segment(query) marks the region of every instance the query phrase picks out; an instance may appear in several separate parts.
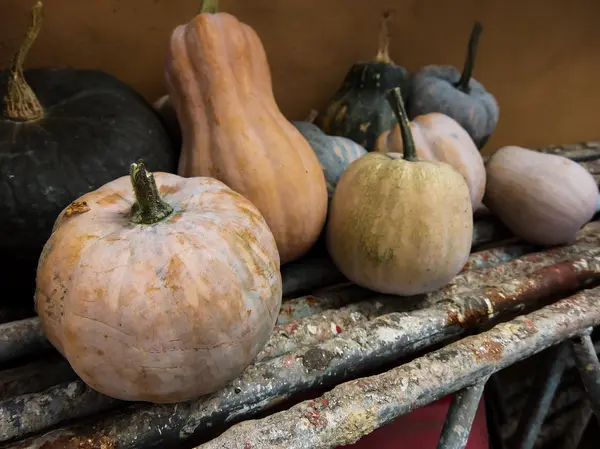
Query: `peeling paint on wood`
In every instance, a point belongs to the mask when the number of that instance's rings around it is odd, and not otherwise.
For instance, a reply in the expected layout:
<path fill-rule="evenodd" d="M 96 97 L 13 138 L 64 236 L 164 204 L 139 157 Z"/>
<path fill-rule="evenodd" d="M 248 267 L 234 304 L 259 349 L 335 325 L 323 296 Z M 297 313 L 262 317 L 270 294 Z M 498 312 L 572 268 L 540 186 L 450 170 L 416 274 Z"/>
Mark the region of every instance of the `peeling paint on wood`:
<path fill-rule="evenodd" d="M 541 253 L 533 253 L 495 267 L 461 273 L 449 286 L 424 298 L 409 312 L 394 312 L 352 325 L 347 329 L 335 330 L 335 336 L 325 341 L 296 341 L 293 351 L 275 357 L 261 356 L 262 361 L 249 367 L 242 376 L 232 382 L 228 388 L 195 402 L 173 406 L 149 406 L 126 409 L 116 417 L 108 417 L 90 427 L 81 427 L 78 434 L 95 438 L 102 434 L 131 449 L 142 448 L 151 441 L 176 442 L 207 429 L 216 422 L 248 415 L 255 411 L 262 410 L 282 398 L 320 387 L 333 385 L 351 375 L 358 375 L 366 369 L 372 369 L 411 353 L 456 336 L 504 312 L 516 310 L 556 292 L 569 292 L 586 284 L 589 280 L 600 278 L 600 241 L 599 223 L 592 223 L 580 232 L 576 244 Z M 476 348 L 475 353 L 479 358 L 501 359 L 500 349 L 489 341 L 486 347 Z M 174 430 L 183 424 L 189 432 L 180 433 Z M 168 426 L 159 432 L 166 416 L 170 417 Z M 335 319 L 334 309 L 330 317 L 333 323 L 342 327 Z M 141 425 L 151 421 L 153 426 Z"/>
<path fill-rule="evenodd" d="M 4 449 L 144 449 L 150 447 L 177 445 L 218 425 L 246 418 L 287 398 L 320 387 L 328 387 L 414 352 L 459 336 L 491 319 L 535 305 L 541 300 L 566 295 L 600 281 L 600 223 L 591 223 L 580 232 L 576 245 L 535 252 L 537 248 L 517 242 L 472 254 L 466 267 L 447 287 L 430 295 L 408 298 L 377 295 L 352 285 L 339 285 L 314 294 L 316 290 L 346 281 L 326 257 L 314 257 L 283 267 L 285 304 L 272 339 L 245 373 L 221 391 L 189 403 L 166 405 L 133 404 L 92 419 L 8 445 Z M 344 395 L 326 396 L 301 404 L 300 429 L 309 428 L 308 439 L 286 433 L 287 417 L 270 428 L 273 446 L 250 444 L 236 447 L 237 440 L 226 439 L 237 426 L 203 447 L 278 448 L 330 447 L 329 435 L 341 434 L 347 439 L 358 438 L 397 416 L 400 402 L 407 411 L 444 392 L 450 383 L 460 390 L 465 375 L 469 386 L 479 378 L 464 370 L 476 367 L 483 377 L 490 374 L 486 367 L 496 368 L 514 362 L 548 339 L 566 338 L 570 326 L 584 326 L 597 311 L 598 297 L 591 308 L 584 310 L 581 306 L 597 289 L 583 292 L 539 311 L 498 326 L 487 333 L 465 339 L 409 363 L 408 375 L 391 384 L 393 405 L 375 400 L 387 385 L 377 376 L 356 380 L 355 385 L 363 395 L 349 409 Z M 0 402 L 0 414 L 9 412 L 17 402 L 23 405 L 23 424 L 10 432 L 18 438 L 33 431 L 42 431 L 72 416 L 82 417 L 103 410 L 105 397 L 92 394 L 85 401 L 85 385 L 77 379 L 72 384 L 56 385 L 40 394 L 30 394 Z M 0 326 L 0 363 L 50 347 L 34 319 Z M 545 149 L 578 161 L 599 180 L 600 141 Z M 475 224 L 474 247 L 498 245 L 498 239 L 511 236 L 494 217 L 484 214 Z M 76 392 L 60 404 L 46 395 L 51 392 L 56 398 Z M 35 384 L 26 380 L 15 391 L 26 391 Z M 10 381 L 11 377 L 5 371 L 0 373 L 0 386 L 3 379 Z M 11 413 L 5 425 L 17 423 Z M 415 402 L 414 390 L 425 392 Z M 343 415 L 344 419 L 332 422 L 329 418 Z M 330 392 L 345 391 L 344 384 Z M 262 429 L 264 420 L 253 421 Z M 306 296 L 289 300 L 298 293 Z M 426 372 L 433 380 L 423 377 Z"/>
<path fill-rule="evenodd" d="M 317 399 L 300 403 L 287 410 L 256 420 L 249 420 L 235 425 L 216 438 L 195 449 L 240 449 L 250 442 L 253 449 L 331 449 L 356 442 L 359 438 L 405 413 L 469 386 L 512 364 L 575 335 L 584 327 L 600 325 L 600 287 L 582 292 L 525 316 L 498 325 L 489 331 L 460 340 L 385 373 L 340 384 Z M 477 357 L 476 350 L 491 341 L 502 347 L 503 358 L 493 360 Z M 319 418 L 316 423 L 307 420 L 306 416 L 317 412 Z"/>

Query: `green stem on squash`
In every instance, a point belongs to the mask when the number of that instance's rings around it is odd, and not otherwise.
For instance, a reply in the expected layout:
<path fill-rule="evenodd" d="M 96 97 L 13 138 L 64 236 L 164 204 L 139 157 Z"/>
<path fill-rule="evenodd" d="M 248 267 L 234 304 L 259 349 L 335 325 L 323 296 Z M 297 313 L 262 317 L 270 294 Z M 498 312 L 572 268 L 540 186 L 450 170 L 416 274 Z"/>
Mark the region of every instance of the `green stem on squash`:
<path fill-rule="evenodd" d="M 170 215 L 173 211 L 173 207 L 161 199 L 153 174 L 147 171 L 145 167 L 144 162 L 141 160 L 131 165 L 130 173 L 130 177 L 136 201 L 131 208 L 131 221 L 138 224 L 153 224 L 158 222 Z"/>
<path fill-rule="evenodd" d="M 200 14 L 206 13 L 210 14 L 218 12 L 219 0 L 203 0 L 201 5 Z"/>
<path fill-rule="evenodd" d="M 403 148 L 403 159 L 407 161 L 418 161 L 415 144 L 410 127 L 407 114 L 403 102 L 400 88 L 396 87 L 387 92 L 387 97 L 388 101 L 397 119 L 401 133 Z"/>
<path fill-rule="evenodd" d="M 44 117 L 44 110 L 37 97 L 25 79 L 23 71 L 23 65 L 28 52 L 35 41 L 41 29 L 43 18 L 43 5 L 41 1 L 37 1 L 32 10 L 32 22 L 28 30 L 23 43 L 14 57 L 10 70 L 7 93 L 4 98 L 4 115 L 10 119 L 16 121 L 31 121 L 38 120 Z"/>
<path fill-rule="evenodd" d="M 470 91 L 469 83 L 472 77 L 476 56 L 476 54 L 480 36 L 483 30 L 483 26 L 478 22 L 475 23 L 472 29 L 468 45 L 468 49 L 462 73 L 460 79 L 453 85 L 458 89 L 465 93 L 469 93 Z"/>
<path fill-rule="evenodd" d="M 389 23 L 391 19 L 392 13 L 388 11 L 384 13 L 380 23 L 379 32 L 379 40 L 377 52 L 374 61 L 378 63 L 393 64 L 393 62 L 389 54 L 389 48 L 390 38 Z"/>

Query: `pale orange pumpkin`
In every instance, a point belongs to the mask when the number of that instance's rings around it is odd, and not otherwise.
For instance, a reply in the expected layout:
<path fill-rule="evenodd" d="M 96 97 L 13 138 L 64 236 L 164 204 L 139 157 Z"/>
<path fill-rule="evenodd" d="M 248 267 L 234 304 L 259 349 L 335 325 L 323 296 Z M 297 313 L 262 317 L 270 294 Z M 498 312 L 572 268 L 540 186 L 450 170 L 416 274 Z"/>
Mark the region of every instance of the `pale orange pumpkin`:
<path fill-rule="evenodd" d="M 436 160 L 453 166 L 464 178 L 469 189 L 473 211 L 480 207 L 485 192 L 486 180 L 486 172 L 483 159 L 474 142 L 467 131 L 454 119 L 441 113 L 429 113 L 417 117 L 409 123 L 419 159 L 424 160 Z M 386 153 L 402 153 L 403 149 L 401 132 L 399 125 L 395 125 L 391 130 L 385 131 L 378 138 L 375 151 Z"/>
<path fill-rule="evenodd" d="M 60 214 L 40 258 L 37 275 L 36 308 L 48 339 L 67 359 L 77 374 L 92 388 L 114 398 L 161 403 L 184 401 L 215 391 L 243 372 L 266 343 L 275 323 L 281 303 L 282 287 L 278 253 L 273 236 L 259 211 L 246 199 L 219 181 L 209 178 L 183 178 L 173 174 L 156 173 L 154 178 L 141 163 L 132 165 L 131 177 L 123 177 L 79 198 Z"/>
<path fill-rule="evenodd" d="M 280 112 L 273 94 L 270 70 L 265 51 L 259 37 L 253 29 L 228 13 L 216 13 L 213 2 L 205 2 L 203 11 L 188 24 L 179 26 L 172 33 L 166 67 L 167 88 L 182 131 L 183 144 L 178 173 L 182 176 L 209 176 L 220 180 L 250 200 L 261 212 L 275 236 L 282 263 L 294 260 L 305 254 L 317 240 L 325 222 L 328 200 L 325 179 L 319 161 L 305 138 Z"/>

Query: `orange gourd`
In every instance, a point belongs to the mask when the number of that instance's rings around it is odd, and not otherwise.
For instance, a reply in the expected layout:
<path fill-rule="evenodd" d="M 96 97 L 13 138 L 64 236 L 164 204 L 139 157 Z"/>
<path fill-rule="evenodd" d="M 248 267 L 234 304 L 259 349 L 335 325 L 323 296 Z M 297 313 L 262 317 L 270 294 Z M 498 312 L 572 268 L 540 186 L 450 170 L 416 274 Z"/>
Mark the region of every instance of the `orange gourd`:
<path fill-rule="evenodd" d="M 215 12 L 215 2 L 205 2 L 201 13 L 186 25 L 179 26 L 172 32 L 166 69 L 167 88 L 182 130 L 183 145 L 178 172 L 181 176 L 209 176 L 220 180 L 250 200 L 261 212 L 275 236 L 282 263 L 294 260 L 305 254 L 317 240 L 325 222 L 328 200 L 325 179 L 319 161 L 305 138 L 281 113 L 274 98 L 269 65 L 262 43 L 254 30 L 229 13 Z"/>
<path fill-rule="evenodd" d="M 462 128 L 460 124 L 449 116 L 439 113 L 430 113 L 416 117 L 410 124 L 410 129 L 416 147 L 417 155 L 421 160 L 436 160 L 453 166 L 464 178 L 468 186 L 473 210 L 480 208 L 485 191 L 486 179 L 486 172 L 483 159 L 474 142 L 466 130 Z M 401 130 L 399 125 L 395 125 L 391 130 L 383 132 L 379 137 L 376 144 L 376 151 L 385 153 L 389 152 L 402 154 L 403 150 Z"/>
<path fill-rule="evenodd" d="M 281 305 L 282 285 L 278 253 L 273 236 L 259 211 L 246 199 L 219 181 L 209 178 L 185 178 L 165 173 L 149 174 L 140 162 L 132 165 L 131 177 L 123 176 L 80 198 L 60 213 L 40 258 L 37 274 L 36 307 L 43 329 L 49 340 L 68 360 L 76 373 L 92 388 L 114 398 L 161 403 L 185 401 L 217 390 L 241 374 L 263 347 L 272 332 Z"/>

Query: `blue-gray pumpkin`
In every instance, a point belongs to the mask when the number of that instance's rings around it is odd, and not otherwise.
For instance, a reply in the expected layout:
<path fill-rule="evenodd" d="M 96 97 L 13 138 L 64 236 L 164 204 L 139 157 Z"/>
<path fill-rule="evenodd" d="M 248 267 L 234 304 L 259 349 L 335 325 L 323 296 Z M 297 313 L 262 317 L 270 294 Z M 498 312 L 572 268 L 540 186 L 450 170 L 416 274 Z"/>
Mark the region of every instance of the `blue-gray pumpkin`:
<path fill-rule="evenodd" d="M 337 136 L 330 136 L 326 134 L 309 120 L 306 121 L 292 121 L 293 125 L 298 129 L 308 142 L 315 153 L 322 167 L 326 182 L 329 200 L 331 200 L 339 179 L 346 168 L 354 161 L 368 152 L 360 145 L 348 138 Z"/>
<path fill-rule="evenodd" d="M 479 149 L 483 148 L 496 128 L 499 117 L 499 106 L 494 96 L 486 90 L 484 86 L 472 76 L 479 39 L 483 29 L 480 23 L 476 21 L 470 36 L 467 55 L 462 73 L 452 66 L 444 65 L 430 65 L 424 67 L 413 75 L 411 81 L 411 93 L 409 97 L 408 113 L 411 120 L 420 115 L 437 112 L 447 115 L 457 121 L 469 134 Z"/>
<path fill-rule="evenodd" d="M 347 73 L 341 86 L 332 97 L 322 114 L 317 119 L 316 123 L 326 134 L 346 137 L 361 145 L 368 151 L 372 151 L 379 135 L 396 124 L 396 119 L 392 110 L 386 99 L 387 92 L 394 87 L 400 87 L 403 93 L 409 93 L 408 87 L 410 80 L 410 75 L 407 69 L 393 62 L 389 54 L 389 24 L 390 14 L 386 13 L 381 21 L 378 52 L 373 61 L 358 62 L 353 65 Z"/>

